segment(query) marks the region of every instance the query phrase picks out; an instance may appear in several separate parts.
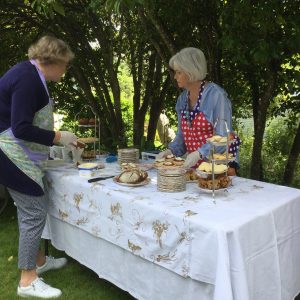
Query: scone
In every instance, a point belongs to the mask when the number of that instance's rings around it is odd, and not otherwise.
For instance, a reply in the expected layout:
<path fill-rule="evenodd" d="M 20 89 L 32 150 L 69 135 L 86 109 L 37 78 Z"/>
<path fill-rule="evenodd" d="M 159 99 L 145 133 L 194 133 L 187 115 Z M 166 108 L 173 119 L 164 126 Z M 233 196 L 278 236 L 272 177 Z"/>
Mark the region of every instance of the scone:
<path fill-rule="evenodd" d="M 208 172 L 206 170 L 210 168 L 211 168 L 211 164 L 207 162 L 203 162 L 199 165 L 198 170 L 201 171 Z"/>
<path fill-rule="evenodd" d="M 175 157 L 173 161 L 174 165 L 181 166 L 184 164 L 184 159 L 183 159 L 180 157 Z"/>
<path fill-rule="evenodd" d="M 163 163 L 163 166 L 170 167 L 170 166 L 174 166 L 174 163 L 171 161 L 167 161 Z"/>
<path fill-rule="evenodd" d="M 220 173 L 225 173 L 228 167 L 226 166 L 228 165 L 220 164 L 219 165 L 215 165 L 214 168 L 215 173 L 222 174 Z"/>
<path fill-rule="evenodd" d="M 121 166 L 122 170 L 129 170 L 136 169 L 137 167 L 137 165 L 133 163 L 121 163 Z"/>
<path fill-rule="evenodd" d="M 160 158 L 162 159 L 156 159 L 154 163 L 154 166 L 157 167 L 162 166 L 165 161 L 165 158 Z"/>
<path fill-rule="evenodd" d="M 165 159 L 166 159 L 166 161 L 172 162 L 174 160 L 175 156 L 172 154 L 168 155 L 167 155 Z"/>

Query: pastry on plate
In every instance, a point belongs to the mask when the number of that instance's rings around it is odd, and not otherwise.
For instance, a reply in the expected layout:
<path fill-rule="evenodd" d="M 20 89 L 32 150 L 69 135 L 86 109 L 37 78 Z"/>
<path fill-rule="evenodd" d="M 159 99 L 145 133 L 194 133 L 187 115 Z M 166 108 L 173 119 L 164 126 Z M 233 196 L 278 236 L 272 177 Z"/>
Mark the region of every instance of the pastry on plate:
<path fill-rule="evenodd" d="M 89 123 L 89 119 L 87 118 L 82 118 L 78 120 L 78 123 L 81 125 L 88 125 Z"/>
<path fill-rule="evenodd" d="M 137 169 L 133 169 L 131 170 L 126 170 L 121 173 L 118 177 L 118 181 L 122 183 L 126 183 L 133 184 L 138 183 L 143 181 L 148 177 L 148 173 L 145 171 L 144 171 Z"/>
<path fill-rule="evenodd" d="M 222 189 L 229 187 L 231 185 L 231 181 L 230 177 L 223 175 L 217 175 L 214 181 L 210 178 L 212 177 L 206 178 L 200 178 L 198 183 L 199 187 L 203 189 L 207 189 L 212 190 L 214 185 L 214 188 L 215 190 Z"/>
<path fill-rule="evenodd" d="M 226 160 L 226 152 L 222 153 L 214 153 L 213 158 L 216 160 Z M 233 158 L 233 154 L 232 153 L 228 153 L 228 159 L 232 159 Z"/>
<path fill-rule="evenodd" d="M 167 155 L 165 159 L 166 159 L 166 161 L 172 162 L 174 160 L 175 156 L 172 154 L 168 155 Z"/>
<path fill-rule="evenodd" d="M 173 161 L 173 164 L 178 166 L 182 166 L 184 163 L 184 159 L 180 157 L 175 157 Z"/>
<path fill-rule="evenodd" d="M 78 141 L 84 143 L 90 143 L 97 142 L 98 140 L 98 138 L 94 137 L 84 137 L 86 138 L 82 137 L 84 138 L 78 138 L 77 142 Z"/>
<path fill-rule="evenodd" d="M 138 168 L 138 166 L 134 163 L 128 163 L 124 162 L 126 163 L 121 163 L 121 166 L 122 170 L 130 170 Z"/>
<path fill-rule="evenodd" d="M 154 167 L 158 167 L 162 166 L 165 161 L 165 158 L 160 158 L 162 159 L 156 159 L 154 163 Z"/>
<path fill-rule="evenodd" d="M 207 139 L 207 140 L 211 142 L 215 142 L 222 143 L 227 141 L 227 137 L 226 136 L 224 137 L 219 135 L 215 135 L 211 137 Z"/>
<path fill-rule="evenodd" d="M 171 161 L 167 161 L 163 163 L 163 166 L 168 166 L 166 167 L 174 166 L 174 163 Z"/>

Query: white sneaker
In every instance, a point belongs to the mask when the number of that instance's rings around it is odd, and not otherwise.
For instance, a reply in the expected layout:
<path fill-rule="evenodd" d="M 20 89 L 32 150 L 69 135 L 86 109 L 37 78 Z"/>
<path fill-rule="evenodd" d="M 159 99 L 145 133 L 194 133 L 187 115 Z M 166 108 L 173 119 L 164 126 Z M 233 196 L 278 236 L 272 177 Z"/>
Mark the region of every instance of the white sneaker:
<path fill-rule="evenodd" d="M 61 268 L 66 265 L 67 261 L 67 259 L 65 258 L 59 258 L 55 259 L 55 258 L 50 256 L 46 256 L 46 260 L 45 264 L 41 266 L 37 266 L 36 271 L 38 275 L 39 275 L 49 270 L 52 270 Z"/>
<path fill-rule="evenodd" d="M 18 286 L 17 290 L 17 294 L 21 297 L 30 297 L 49 298 L 54 298 L 58 297 L 62 294 L 61 290 L 52 287 L 44 282 L 42 278 L 36 278 L 29 286 L 25 287 Z"/>

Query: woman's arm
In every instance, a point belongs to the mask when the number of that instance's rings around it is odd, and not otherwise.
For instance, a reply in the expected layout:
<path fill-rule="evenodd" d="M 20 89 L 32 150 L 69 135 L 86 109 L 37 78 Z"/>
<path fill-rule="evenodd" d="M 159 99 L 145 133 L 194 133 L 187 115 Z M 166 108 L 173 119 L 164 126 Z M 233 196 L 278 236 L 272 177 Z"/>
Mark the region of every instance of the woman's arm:
<path fill-rule="evenodd" d="M 48 104 L 48 96 L 44 90 L 42 83 L 38 81 L 40 79 L 29 72 L 21 75 L 16 74 L 12 85 L 11 112 L 11 126 L 13 134 L 20 139 L 45 145 L 52 146 L 55 135 L 55 132 L 51 130 L 46 130 L 33 125 L 33 122 L 36 112 Z"/>

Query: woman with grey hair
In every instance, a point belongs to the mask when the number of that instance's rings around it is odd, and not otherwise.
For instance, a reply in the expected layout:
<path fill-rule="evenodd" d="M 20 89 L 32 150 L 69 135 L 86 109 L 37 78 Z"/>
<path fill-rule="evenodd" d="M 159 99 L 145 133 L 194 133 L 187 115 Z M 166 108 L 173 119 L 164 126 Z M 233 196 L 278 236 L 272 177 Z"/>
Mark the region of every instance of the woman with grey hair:
<path fill-rule="evenodd" d="M 202 51 L 196 48 L 189 47 L 181 50 L 172 57 L 169 62 L 169 66 L 175 73 L 174 77 L 177 82 L 178 86 L 184 90 L 178 97 L 176 105 L 176 110 L 178 117 L 178 128 L 176 138 L 168 145 L 168 149 L 158 154 L 157 159 L 160 159 L 169 155 L 181 156 L 187 153 L 187 157 L 184 164 L 184 168 L 195 168 L 201 164 L 209 155 L 211 149 L 211 145 L 205 141 L 213 135 L 227 136 L 227 128 L 229 129 L 232 137 L 235 141 L 230 146 L 229 151 L 235 156 L 237 156 L 240 141 L 234 134 L 232 128 L 232 112 L 231 103 L 227 96 L 227 94 L 221 87 L 214 83 L 206 80 L 207 70 L 207 65 L 205 57 Z M 224 152 L 224 147 L 219 147 L 217 151 Z"/>
<path fill-rule="evenodd" d="M 22 297 L 30 297 L 51 298 L 61 296 L 61 291 L 46 284 L 37 276 L 46 271 L 62 267 L 67 263 L 65 258 L 54 259 L 53 257 L 45 257 L 39 250 L 39 246 L 46 219 L 48 201 L 44 184 L 45 167 L 49 152 L 49 147 L 55 144 L 70 146 L 77 142 L 77 138 L 73 133 L 66 131 L 54 131 L 53 116 L 53 103 L 50 97 L 46 81 L 58 82 L 66 71 L 67 66 L 74 56 L 68 45 L 63 41 L 51 36 L 44 36 L 29 48 L 28 53 L 29 60 L 19 63 L 6 72 L 0 79 L 0 184 L 6 186 L 17 207 L 19 234 L 18 266 L 21 271 L 21 276 L 17 291 L 18 295 Z"/>

